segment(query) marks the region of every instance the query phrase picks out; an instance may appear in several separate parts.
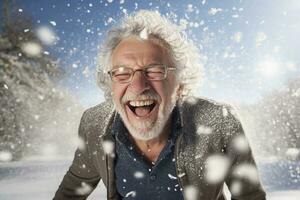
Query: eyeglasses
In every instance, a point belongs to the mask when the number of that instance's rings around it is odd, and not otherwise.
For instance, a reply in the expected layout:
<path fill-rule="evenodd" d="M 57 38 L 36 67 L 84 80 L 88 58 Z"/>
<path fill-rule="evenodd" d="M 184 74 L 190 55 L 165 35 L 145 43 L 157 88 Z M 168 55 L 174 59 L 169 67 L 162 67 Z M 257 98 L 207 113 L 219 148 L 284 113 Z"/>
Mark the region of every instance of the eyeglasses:
<path fill-rule="evenodd" d="M 113 82 L 122 83 L 128 83 L 132 81 L 134 75 L 136 71 L 141 71 L 144 76 L 147 80 L 154 81 L 159 81 L 165 79 L 167 76 L 167 72 L 170 70 L 175 70 L 176 68 L 166 66 L 168 65 L 161 64 L 152 64 L 147 66 L 142 69 L 133 70 L 132 68 L 124 66 L 119 67 L 112 70 L 108 72 Z"/>

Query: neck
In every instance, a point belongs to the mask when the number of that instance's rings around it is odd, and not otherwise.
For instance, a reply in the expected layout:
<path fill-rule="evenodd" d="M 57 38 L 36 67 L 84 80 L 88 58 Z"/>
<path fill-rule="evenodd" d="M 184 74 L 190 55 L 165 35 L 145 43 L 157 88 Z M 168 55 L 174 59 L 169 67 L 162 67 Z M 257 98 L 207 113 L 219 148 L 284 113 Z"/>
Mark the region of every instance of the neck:
<path fill-rule="evenodd" d="M 140 148 L 138 149 L 145 150 L 143 149 L 151 150 L 151 148 L 155 148 L 155 146 L 165 144 L 165 142 L 166 142 L 168 138 L 167 134 L 162 134 L 157 137 L 149 140 L 140 140 L 134 139 L 134 143 Z"/>

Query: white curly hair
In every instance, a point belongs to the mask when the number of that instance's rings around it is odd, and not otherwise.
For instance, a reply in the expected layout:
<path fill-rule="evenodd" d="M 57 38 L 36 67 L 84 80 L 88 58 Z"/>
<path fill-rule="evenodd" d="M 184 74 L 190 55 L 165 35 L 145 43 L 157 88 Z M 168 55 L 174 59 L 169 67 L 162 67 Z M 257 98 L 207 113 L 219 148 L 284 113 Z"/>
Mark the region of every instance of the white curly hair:
<path fill-rule="evenodd" d="M 166 48 L 176 70 L 176 76 L 181 88 L 181 97 L 190 96 L 202 82 L 202 74 L 203 60 L 197 48 L 191 41 L 187 39 L 186 35 L 183 30 L 183 28 L 170 22 L 166 17 L 162 16 L 156 11 L 141 10 L 130 15 L 126 15 L 118 26 L 114 27 L 108 31 L 107 38 L 101 47 L 96 77 L 98 86 L 102 89 L 106 100 L 111 100 L 111 81 L 108 72 L 111 68 L 111 58 L 113 51 L 122 39 L 133 36 L 135 36 L 143 40 L 152 39 L 158 40 L 161 45 Z"/>

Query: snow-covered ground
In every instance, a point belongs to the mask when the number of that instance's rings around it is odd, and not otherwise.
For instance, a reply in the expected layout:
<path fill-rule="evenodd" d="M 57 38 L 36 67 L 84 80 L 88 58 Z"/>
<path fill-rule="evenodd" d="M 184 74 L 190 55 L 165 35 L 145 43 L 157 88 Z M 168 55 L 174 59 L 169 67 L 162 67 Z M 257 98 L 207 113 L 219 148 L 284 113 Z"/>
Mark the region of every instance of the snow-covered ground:
<path fill-rule="evenodd" d="M 0 163 L 0 200 L 31 200 L 52 199 L 53 196 L 57 188 L 71 161 L 72 160 L 56 160 L 40 161 L 29 160 L 25 161 L 5 163 Z M 269 163 L 260 165 L 261 175 L 264 183 L 264 187 L 268 190 L 268 200 L 299 200 L 300 196 L 300 181 L 299 176 L 293 178 L 293 169 L 299 170 L 299 163 L 287 163 L 286 165 L 282 163 Z M 90 200 L 97 199 L 106 199 L 106 192 L 102 182 L 92 194 L 89 198 Z M 292 176 L 291 180 L 289 176 Z"/>
<path fill-rule="evenodd" d="M 65 173 L 66 172 L 71 161 L 56 160 L 48 161 L 32 161 L 13 162 L 0 164 L 0 200 L 33 200 L 52 199 L 57 188 Z M 105 188 L 100 186 L 94 191 L 89 199 L 105 199 Z"/>

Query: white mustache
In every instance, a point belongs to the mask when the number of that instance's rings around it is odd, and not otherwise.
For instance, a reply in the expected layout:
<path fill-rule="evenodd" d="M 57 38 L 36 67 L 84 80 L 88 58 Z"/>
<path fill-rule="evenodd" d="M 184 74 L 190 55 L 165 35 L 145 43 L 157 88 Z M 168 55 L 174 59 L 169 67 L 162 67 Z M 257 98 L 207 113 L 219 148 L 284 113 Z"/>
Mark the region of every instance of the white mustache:
<path fill-rule="evenodd" d="M 147 91 L 141 94 L 136 94 L 129 92 L 126 93 L 122 98 L 121 102 L 123 103 L 127 103 L 128 101 L 141 100 L 148 100 L 150 99 L 158 101 L 161 99 L 159 95 L 156 92 L 152 91 Z"/>

